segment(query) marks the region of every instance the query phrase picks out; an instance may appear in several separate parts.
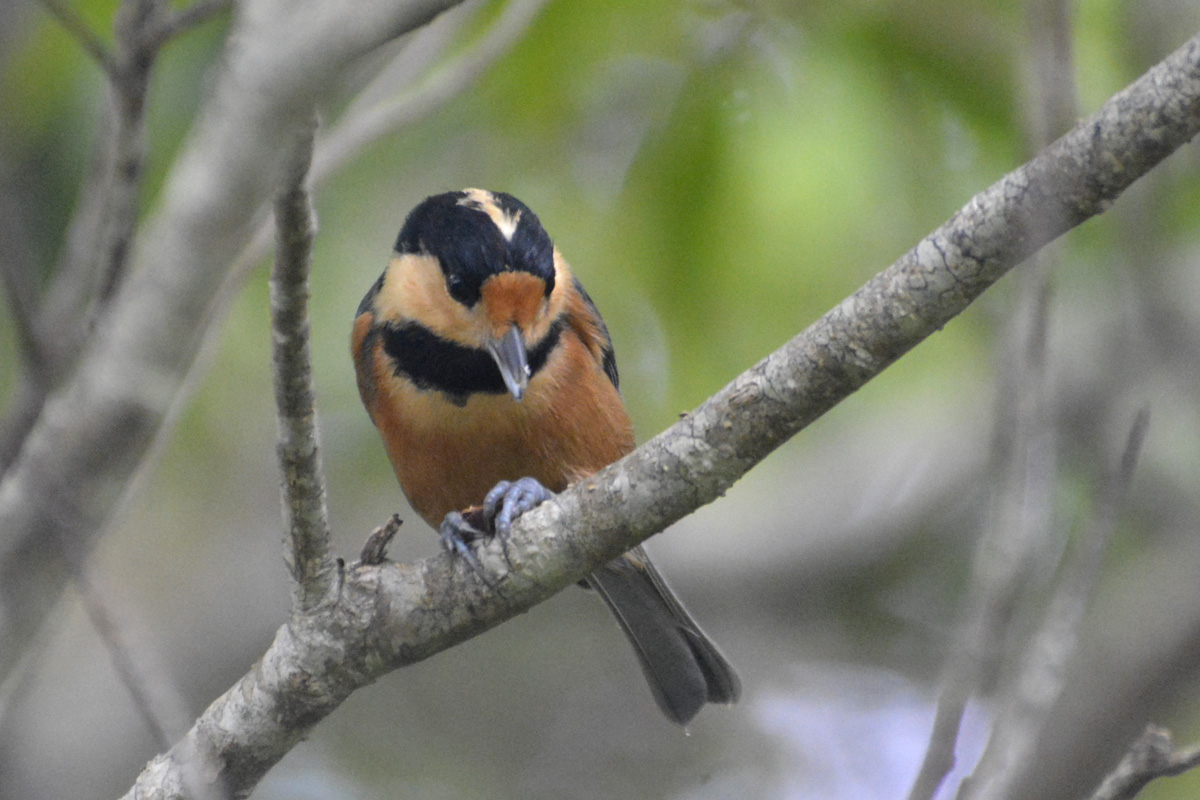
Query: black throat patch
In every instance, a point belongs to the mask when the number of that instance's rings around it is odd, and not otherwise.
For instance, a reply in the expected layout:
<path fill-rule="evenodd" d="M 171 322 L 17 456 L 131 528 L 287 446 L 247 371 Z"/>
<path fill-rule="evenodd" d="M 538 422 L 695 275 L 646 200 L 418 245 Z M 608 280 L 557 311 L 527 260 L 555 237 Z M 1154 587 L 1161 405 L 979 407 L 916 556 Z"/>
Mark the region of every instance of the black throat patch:
<path fill-rule="evenodd" d="M 407 379 L 420 389 L 442 392 L 454 405 L 463 406 L 471 394 L 506 394 L 507 390 L 497 365 L 488 352 L 443 339 L 418 322 L 409 322 L 398 325 L 388 324 L 380 330 L 384 351 L 390 358 L 396 375 Z M 559 317 L 550 327 L 547 335 L 527 352 L 531 380 L 544 367 L 549 356 L 558 343 L 566 323 L 565 317 Z"/>

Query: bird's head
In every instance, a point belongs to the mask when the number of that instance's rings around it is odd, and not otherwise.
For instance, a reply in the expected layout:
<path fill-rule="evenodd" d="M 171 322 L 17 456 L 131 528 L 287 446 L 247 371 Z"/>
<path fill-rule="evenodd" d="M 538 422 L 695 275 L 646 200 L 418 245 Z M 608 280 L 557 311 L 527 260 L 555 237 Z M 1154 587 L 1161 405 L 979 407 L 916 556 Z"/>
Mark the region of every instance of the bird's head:
<path fill-rule="evenodd" d="M 381 279 L 375 301 L 376 316 L 385 324 L 419 323 L 437 337 L 476 351 L 486 351 L 495 363 L 507 391 L 518 401 L 523 397 L 530 377 L 529 348 L 550 334 L 552 322 L 557 316 L 561 292 L 555 291 L 565 269 L 537 216 L 519 200 L 508 194 L 468 189 L 429 197 L 410 212 L 397 239 L 395 256 Z"/>

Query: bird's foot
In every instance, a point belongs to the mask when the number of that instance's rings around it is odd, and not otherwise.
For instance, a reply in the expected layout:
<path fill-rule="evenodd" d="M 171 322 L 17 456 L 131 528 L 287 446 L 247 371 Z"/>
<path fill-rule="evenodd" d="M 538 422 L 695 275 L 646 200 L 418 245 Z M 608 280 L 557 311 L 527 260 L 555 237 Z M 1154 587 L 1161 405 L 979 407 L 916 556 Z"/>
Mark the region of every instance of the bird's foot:
<path fill-rule="evenodd" d="M 465 560 L 489 587 L 493 585 L 471 546 L 474 542 L 487 538 L 489 533 L 477 526 L 477 522 L 481 515 L 481 509 L 477 506 L 463 512 L 453 511 L 448 513 L 440 526 L 440 540 L 443 547 L 452 554 L 456 554 Z"/>
<path fill-rule="evenodd" d="M 482 507 L 474 507 L 463 512 L 449 512 L 440 526 L 440 537 L 443 547 L 463 558 L 489 587 L 493 586 L 471 545 L 475 542 L 490 537 L 498 537 L 506 563 L 512 567 L 507 548 L 511 527 L 516 518 L 551 498 L 553 494 L 534 478 L 525 477 L 515 481 L 500 481 L 486 496 Z"/>
<path fill-rule="evenodd" d="M 484 519 L 495 535 L 499 536 L 502 542 L 506 542 L 510 534 L 512 524 L 516 518 L 553 497 L 553 493 L 532 477 L 524 477 L 514 482 L 500 481 L 486 496 L 482 507 Z"/>

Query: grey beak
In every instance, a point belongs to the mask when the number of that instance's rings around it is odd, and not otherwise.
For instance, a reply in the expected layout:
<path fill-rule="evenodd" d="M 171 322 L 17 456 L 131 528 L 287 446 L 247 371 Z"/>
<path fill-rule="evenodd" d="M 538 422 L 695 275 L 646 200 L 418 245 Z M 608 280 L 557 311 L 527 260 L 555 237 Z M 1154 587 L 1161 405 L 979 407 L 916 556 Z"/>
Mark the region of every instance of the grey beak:
<path fill-rule="evenodd" d="M 529 382 L 530 372 L 523 337 L 517 325 L 513 324 L 501 338 L 490 340 L 487 345 L 488 351 L 496 363 L 506 387 L 515 400 L 521 401 Z"/>

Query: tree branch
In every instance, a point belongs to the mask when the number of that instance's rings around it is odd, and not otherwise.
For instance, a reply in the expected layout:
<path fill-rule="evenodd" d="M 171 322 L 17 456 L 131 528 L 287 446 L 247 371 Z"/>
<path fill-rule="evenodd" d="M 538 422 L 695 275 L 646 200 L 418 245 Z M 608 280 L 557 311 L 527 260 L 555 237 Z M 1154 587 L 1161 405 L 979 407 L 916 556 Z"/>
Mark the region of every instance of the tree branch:
<path fill-rule="evenodd" d="M 1055 247 L 1034 256 L 1020 277 L 1020 288 L 1001 355 L 992 440 L 992 487 L 990 508 L 976 552 L 964 609 L 944 671 L 927 751 L 908 800 L 931 800 L 955 764 L 960 727 L 969 701 L 994 676 L 1019 598 L 1026 592 L 1038 552 L 1045 548 L 1050 534 L 1056 464 L 1054 415 L 1051 411 L 1048 384 L 1050 280 Z M 1033 154 L 1070 129 L 1076 118 L 1068 0 L 1033 0 L 1025 6 L 1032 74 L 1025 80 L 1025 121 Z"/>
<path fill-rule="evenodd" d="M 21 372 L 0 422 L 0 480 L 15 459 L 22 441 L 35 422 L 47 392 L 50 381 L 45 343 L 37 324 L 37 288 L 35 259 L 31 250 L 18 199 L 10 189 L 10 180 L 6 174 L 0 177 L 0 282 L 3 286 L 18 341 Z"/>
<path fill-rule="evenodd" d="M 186 32 L 197 26 L 206 22 L 223 12 L 232 8 L 234 4 L 233 0 L 196 0 L 191 5 L 172 13 L 162 21 L 154 31 L 154 37 L 161 43 Z"/>
<path fill-rule="evenodd" d="M 1046 254 L 1038 253 L 1024 271 L 1007 352 L 1008 364 L 1002 370 L 996 402 L 990 508 L 971 569 L 971 578 L 955 640 L 945 667 L 927 751 L 908 800 L 931 800 L 956 763 L 956 750 L 962 720 L 970 699 L 994 677 L 1019 599 L 1026 590 L 1037 553 L 1044 547 L 1049 530 L 1054 469 L 1053 421 L 1047 396 L 1046 373 L 1049 282 Z"/>
<path fill-rule="evenodd" d="M 107 652 L 115 672 L 131 698 L 134 709 L 157 744 L 168 748 L 189 725 L 191 712 L 162 669 L 157 669 L 145 646 L 139 646 L 128 633 L 128 609 L 122 616 L 114 613 L 113 594 L 91 577 L 84 563 L 73 564 L 73 583 L 90 624 Z"/>
<path fill-rule="evenodd" d="M 147 153 L 145 116 L 149 86 L 161 43 L 153 36 L 164 8 L 160 0 L 123 0 L 117 14 L 115 28 L 117 47 L 115 62 L 116 70 L 109 74 L 115 101 L 116 125 L 113 136 L 111 158 L 106 179 L 107 190 L 103 202 L 106 217 L 97 249 L 101 258 L 98 268 L 98 304 L 93 311 L 94 315 L 112 297 L 124 275 L 134 240 Z"/>
<path fill-rule="evenodd" d="M 374 141 L 425 118 L 451 99 L 455 91 L 463 91 L 509 50 L 532 21 L 546 0 L 512 0 L 486 35 L 471 48 L 442 67 L 425 81 L 414 87 L 416 76 L 407 71 L 398 78 L 390 67 L 385 67 L 361 95 L 372 100 L 351 103 L 342 117 L 315 143 L 311 180 L 316 188 Z M 225 296 L 239 288 L 246 274 L 255 267 L 268 252 L 271 235 L 270 222 L 264 222 L 238 257 Z M 427 45 L 414 41 L 413 45 L 426 52 L 424 61 L 431 61 L 433 53 L 443 51 L 451 39 L 443 34 L 436 34 L 426 28 L 416 35 L 436 39 Z M 412 59 L 398 55 L 409 69 Z"/>
<path fill-rule="evenodd" d="M 326 177 L 369 144 L 389 132 L 409 124 L 428 115 L 477 81 L 500 56 L 507 52 L 528 28 L 548 0 L 510 0 L 497 21 L 477 45 L 440 69 L 417 87 L 400 93 L 393 92 L 367 107 L 353 106 L 318 145 L 313 166 L 314 176 L 320 179 Z"/>
<path fill-rule="evenodd" d="M 66 580 L 62 564 L 43 547 L 45 541 L 63 541 L 88 553 L 151 445 L 186 376 L 203 335 L 214 300 L 234 260 L 260 222 L 277 181 L 282 154 L 277 146 L 307 121 L 316 98 L 352 60 L 379 45 L 426 23 L 456 0 L 362 0 L 350 16 L 339 6 L 319 0 L 252 0 L 240 6 L 214 89 L 164 188 L 160 213 L 145 227 L 135 254 L 138 265 L 111 301 L 73 378 L 53 393 L 0 486 L 0 642 L 0 681 L 6 674 Z"/>
<path fill-rule="evenodd" d="M 73 36 L 88 55 L 110 76 L 116 73 L 116 59 L 101 39 L 75 11 L 72 7 L 62 0 L 40 0 L 42 4 L 59 22 L 67 32 Z"/>
<path fill-rule="evenodd" d="M 495 542 L 480 551 L 481 560 L 502 580 L 501 591 L 490 591 L 465 567 L 444 553 L 413 565 L 355 565 L 349 569 L 335 601 L 314 614 L 293 614 L 256 667 L 209 707 L 182 741 L 149 764 L 127 797 L 185 797 L 183 776 L 190 770 L 208 780 L 224 780 L 235 796 L 244 796 L 276 761 L 354 690 L 399 667 L 419 661 L 521 613 L 720 494 L 762 458 L 953 318 L 1018 262 L 1075 225 L 1107 208 L 1131 183 L 1200 131 L 1200 40 L 1197 36 L 1024 166 L 981 193 L 912 250 L 775 353 L 745 372 L 688 416 L 626 457 L 519 519 L 504 555 Z"/>
<path fill-rule="evenodd" d="M 7 174 L 0 178 L 0 283 L 6 296 L 18 343 L 18 353 L 25 373 L 36 375 L 43 358 L 42 346 L 34 320 L 36 315 L 36 268 L 29 244 L 28 233 L 24 226 L 19 202 L 11 190 Z M 0 475 L 7 462 L 0 447 Z"/>
<path fill-rule="evenodd" d="M 1193 746 L 1177 752 L 1170 732 L 1151 724 L 1134 743 L 1113 772 L 1109 774 L 1091 796 L 1091 800 L 1133 800 L 1153 779 L 1178 775 L 1200 766 L 1200 746 Z"/>
<path fill-rule="evenodd" d="M 1091 521 L 1063 566 L 1062 573 L 1039 628 L 1031 639 L 982 757 L 960 797 L 970 800 L 1001 800 L 1015 795 L 1011 789 L 1019 778 L 1021 766 L 1028 763 L 1051 708 L 1061 695 L 1066 679 L 1067 666 L 1076 651 L 1079 630 L 1109 542 L 1116 527 L 1148 429 L 1149 413 L 1144 408 L 1135 418 L 1118 463 L 1104 478 L 1099 488 Z"/>
<path fill-rule="evenodd" d="M 72 9 L 59 0 L 42 0 L 46 6 L 100 64 L 109 86 L 98 142 L 69 229 L 68 242 L 44 302 L 29 312 L 28 326 L 37 346 L 37 362 L 25 364 L 18 401 L 0 426 L 0 474 L 8 466 L 32 429 L 51 391 L 71 373 L 85 341 L 124 276 L 135 239 L 147 155 L 146 104 L 154 64 L 165 39 L 157 35 L 165 8 L 161 0 L 124 0 L 119 7 L 115 24 L 116 49 L 110 52 Z"/>
<path fill-rule="evenodd" d="M 146 106 L 151 77 L 161 43 L 153 34 L 164 11 L 162 0 L 122 0 L 114 22 L 115 50 L 104 52 L 103 66 L 110 92 L 106 100 L 105 121 L 98 136 L 99 145 L 70 227 L 78 238 L 65 251 L 37 323 L 51 344 L 49 369 L 58 381 L 70 370 L 102 307 L 115 291 L 125 271 L 134 241 L 146 158 Z M 55 6 L 60 0 L 43 0 Z M 61 13 L 71 14 L 65 6 Z"/>
<path fill-rule="evenodd" d="M 285 175 L 274 204 L 277 234 L 276 256 L 270 279 L 273 332 L 273 362 L 279 433 L 278 454 L 282 475 L 283 502 L 286 536 L 285 557 L 294 581 L 294 607 L 305 613 L 327 597 L 337 571 L 330 549 L 324 475 L 321 466 L 310 355 L 308 309 L 308 280 L 315 227 L 309 195 L 304 185 L 311 160 L 316 119 L 300 134 L 285 166 Z"/>

